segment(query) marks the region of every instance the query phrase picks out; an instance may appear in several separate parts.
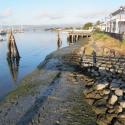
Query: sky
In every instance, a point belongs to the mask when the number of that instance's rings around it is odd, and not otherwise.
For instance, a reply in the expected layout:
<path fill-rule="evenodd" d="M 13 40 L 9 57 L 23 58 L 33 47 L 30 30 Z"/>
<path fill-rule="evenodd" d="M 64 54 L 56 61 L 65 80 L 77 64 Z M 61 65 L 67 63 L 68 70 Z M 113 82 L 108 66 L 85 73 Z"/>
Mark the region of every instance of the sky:
<path fill-rule="evenodd" d="M 107 16 L 112 12 L 119 8 L 120 6 L 124 6 L 125 4 L 125 0 L 0 0 L 0 25 L 58 25 L 83 24 L 86 22 L 94 22 L 98 20 L 104 20 L 106 16 Z"/>

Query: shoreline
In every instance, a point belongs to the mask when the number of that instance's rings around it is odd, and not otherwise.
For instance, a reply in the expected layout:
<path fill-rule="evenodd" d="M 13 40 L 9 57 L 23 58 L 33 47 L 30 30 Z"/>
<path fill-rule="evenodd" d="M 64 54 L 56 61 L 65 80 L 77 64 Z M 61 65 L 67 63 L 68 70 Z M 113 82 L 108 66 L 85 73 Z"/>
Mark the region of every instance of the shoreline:
<path fill-rule="evenodd" d="M 92 42 L 93 42 L 91 38 L 86 38 L 72 45 L 53 52 L 47 56 L 43 62 L 39 64 L 36 70 L 23 79 L 19 87 L 8 95 L 0 104 L 0 123 L 10 125 L 64 125 L 98 125 L 102 125 L 117 124 L 122 125 L 125 121 L 125 84 L 124 73 L 120 72 L 113 72 L 114 63 L 110 59 L 109 62 L 103 59 L 103 63 L 99 66 L 99 57 L 97 56 L 96 66 L 90 65 L 87 63 L 92 63 L 92 56 L 86 56 L 82 57 L 83 52 L 84 48 L 87 45 L 91 46 Z M 106 57 L 105 55 L 100 57 L 102 59 Z M 91 53 L 92 49 L 87 52 Z M 110 42 L 111 37 L 108 41 Z"/>
<path fill-rule="evenodd" d="M 39 65 L 35 71 L 22 80 L 20 86 L 15 90 L 10 93 L 0 104 L 0 123 L 2 124 L 13 125 L 17 124 L 22 125 L 30 125 L 28 124 L 37 125 L 42 124 L 46 125 L 61 124 L 68 125 L 66 124 L 72 123 L 72 125 L 77 125 L 75 124 L 84 125 L 82 124 L 88 125 L 92 124 L 92 123 L 96 125 L 96 116 L 89 105 L 86 103 L 82 95 L 83 87 L 83 76 L 79 71 L 77 65 L 77 61 L 75 62 L 71 62 L 71 60 L 66 60 L 67 56 L 69 57 L 70 56 L 80 54 L 80 50 L 84 44 L 84 41 L 77 43 L 68 47 L 66 47 L 54 52 L 47 56 L 45 60 L 40 64 Z M 79 59 L 78 62 L 79 64 Z M 76 100 L 75 102 L 73 101 Z M 80 105 L 82 106 L 77 106 Z"/>

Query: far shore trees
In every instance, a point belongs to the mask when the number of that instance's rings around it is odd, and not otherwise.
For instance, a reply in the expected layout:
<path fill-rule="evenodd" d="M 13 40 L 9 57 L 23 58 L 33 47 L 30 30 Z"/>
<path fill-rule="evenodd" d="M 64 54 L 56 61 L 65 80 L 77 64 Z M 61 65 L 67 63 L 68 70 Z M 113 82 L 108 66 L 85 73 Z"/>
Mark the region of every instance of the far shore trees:
<path fill-rule="evenodd" d="M 89 22 L 85 24 L 84 23 L 83 29 L 88 30 L 92 28 L 93 28 L 93 23 Z"/>

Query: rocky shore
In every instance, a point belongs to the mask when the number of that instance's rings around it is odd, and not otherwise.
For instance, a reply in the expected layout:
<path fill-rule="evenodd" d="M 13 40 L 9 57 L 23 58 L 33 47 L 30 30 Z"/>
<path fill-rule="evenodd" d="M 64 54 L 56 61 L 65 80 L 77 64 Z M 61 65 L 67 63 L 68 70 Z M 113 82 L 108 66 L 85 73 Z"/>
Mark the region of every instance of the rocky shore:
<path fill-rule="evenodd" d="M 0 103 L 0 125 L 84 125 L 96 125 L 96 115 L 93 111 L 90 105 L 88 105 L 88 104 L 84 98 L 83 94 L 84 84 L 83 79 L 84 81 L 84 74 L 82 74 L 77 63 L 72 62 L 72 58 L 70 61 L 66 60 L 66 56 L 70 56 L 79 54 L 81 49 L 80 49 L 84 44 L 84 42 L 81 42 L 71 46 L 54 52 L 47 56 L 44 62 L 39 65 L 35 71 L 22 80 L 19 87 L 15 90 L 8 94 Z M 78 59 L 74 56 L 74 59 Z"/>
<path fill-rule="evenodd" d="M 97 115 L 97 123 L 100 125 L 125 125 L 125 82 L 120 74 L 116 74 L 105 70 L 100 70 L 97 68 L 93 68 L 89 67 L 91 68 L 85 68 L 83 72 L 87 75 L 86 76 L 84 79 L 85 86 L 84 91 L 84 96 L 89 104 L 92 105 L 92 109 L 94 110 Z"/>
<path fill-rule="evenodd" d="M 0 125 L 98 125 L 125 125 L 125 80 L 123 76 L 124 72 L 117 70 L 114 73 L 114 70 L 110 70 L 112 68 L 105 68 L 105 66 L 94 66 L 83 63 L 86 59 L 82 57 L 83 51 L 83 45 L 90 39 L 84 39 L 84 40 L 68 47 L 59 50 L 52 53 L 46 57 L 45 61 L 40 64 L 35 71 L 22 80 L 18 88 L 12 92 L 8 94 L 5 99 L 0 102 Z M 112 63 L 112 64 L 114 68 L 114 63 Z"/>

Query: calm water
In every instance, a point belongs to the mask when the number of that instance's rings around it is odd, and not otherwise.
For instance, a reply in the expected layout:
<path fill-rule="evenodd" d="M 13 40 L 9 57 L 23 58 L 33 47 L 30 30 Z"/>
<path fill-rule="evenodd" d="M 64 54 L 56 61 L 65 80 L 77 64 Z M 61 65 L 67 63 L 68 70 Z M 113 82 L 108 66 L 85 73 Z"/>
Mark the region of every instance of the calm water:
<path fill-rule="evenodd" d="M 21 56 L 21 58 L 19 62 L 19 66 L 17 66 L 9 64 L 8 63 L 6 59 L 7 47 L 7 41 L 1 42 L 0 43 L 0 98 L 2 97 L 15 88 L 19 85 L 19 81 L 34 70 L 40 62 L 44 60 L 46 56 L 47 55 L 51 52 L 58 49 L 57 40 L 57 34 L 54 32 L 47 32 L 43 31 L 41 32 L 27 32 L 23 33 L 15 34 L 15 37 L 19 52 Z M 67 39 L 65 34 L 61 34 L 62 46 L 60 47 L 64 47 L 67 46 Z M 12 70 L 15 69 L 14 71 Z"/>

